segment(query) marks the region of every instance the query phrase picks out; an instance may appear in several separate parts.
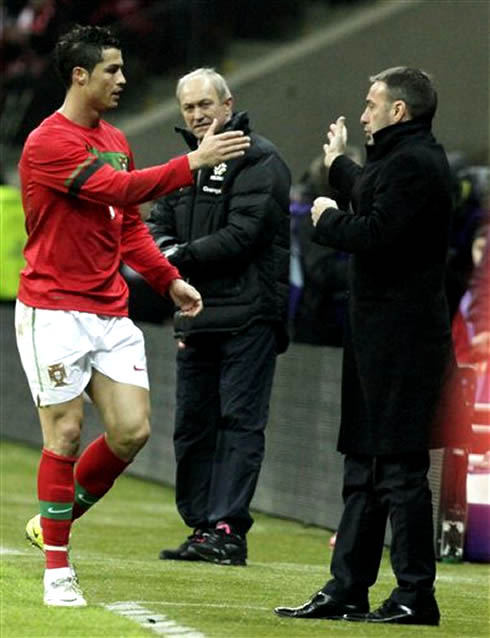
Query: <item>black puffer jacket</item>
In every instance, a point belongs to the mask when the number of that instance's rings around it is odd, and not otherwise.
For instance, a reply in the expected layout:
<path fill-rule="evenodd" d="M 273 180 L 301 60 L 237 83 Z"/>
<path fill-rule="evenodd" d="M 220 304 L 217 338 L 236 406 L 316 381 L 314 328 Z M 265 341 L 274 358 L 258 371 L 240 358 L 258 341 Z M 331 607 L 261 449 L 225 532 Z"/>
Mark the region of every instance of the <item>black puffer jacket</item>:
<path fill-rule="evenodd" d="M 199 290 L 203 299 L 204 309 L 195 319 L 186 319 L 175 314 L 175 329 L 177 334 L 186 337 L 196 333 L 240 330 L 256 321 L 273 322 L 277 329 L 278 351 L 282 353 L 287 347 L 287 309 L 289 285 L 289 206 L 290 172 L 274 145 L 266 139 L 250 132 L 248 116 L 243 112 L 234 115 L 224 130 L 242 130 L 251 136 L 251 145 L 244 156 L 219 165 L 211 169 L 202 169 L 196 176 L 196 185 L 181 189 L 154 202 L 148 223 L 150 230 L 158 245 L 187 280 Z M 185 129 L 175 129 L 182 134 L 192 149 L 197 147 L 197 139 Z"/>

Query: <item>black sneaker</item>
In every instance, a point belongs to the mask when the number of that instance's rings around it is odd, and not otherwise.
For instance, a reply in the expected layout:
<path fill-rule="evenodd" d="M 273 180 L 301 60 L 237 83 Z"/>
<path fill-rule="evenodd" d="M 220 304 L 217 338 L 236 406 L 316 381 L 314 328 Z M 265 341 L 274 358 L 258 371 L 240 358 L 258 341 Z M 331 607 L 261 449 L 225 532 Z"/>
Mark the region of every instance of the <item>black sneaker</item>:
<path fill-rule="evenodd" d="M 196 528 L 190 536 L 176 549 L 164 549 L 160 551 L 159 558 L 163 560 L 178 560 L 191 561 L 202 560 L 199 556 L 188 551 L 192 544 L 197 544 L 203 542 L 203 541 L 207 535 L 206 531 Z"/>
<path fill-rule="evenodd" d="M 200 542 L 190 544 L 188 548 L 188 553 L 197 557 L 198 559 L 218 564 L 227 565 L 242 566 L 246 566 L 247 550 L 247 544 L 245 539 L 241 536 L 235 533 L 227 523 L 223 522 L 219 522 L 214 529 L 209 531 Z"/>

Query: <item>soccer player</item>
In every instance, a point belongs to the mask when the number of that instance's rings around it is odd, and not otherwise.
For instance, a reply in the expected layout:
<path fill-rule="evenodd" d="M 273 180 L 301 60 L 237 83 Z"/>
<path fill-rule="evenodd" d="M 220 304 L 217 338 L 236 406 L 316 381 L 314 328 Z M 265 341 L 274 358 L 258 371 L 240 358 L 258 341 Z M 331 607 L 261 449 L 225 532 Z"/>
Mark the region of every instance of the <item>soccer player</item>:
<path fill-rule="evenodd" d="M 24 252 L 27 264 L 21 274 L 16 311 L 16 330 L 19 353 L 40 418 L 43 446 L 38 473 L 39 515 L 29 522 L 26 531 L 28 538 L 45 551 L 44 604 L 56 606 L 82 606 L 87 605 L 68 557 L 68 541 L 72 523 L 105 494 L 148 439 L 150 431 L 148 381 L 143 335 L 127 316 L 128 288 L 119 272 L 121 259 L 142 274 L 159 293 L 169 295 L 185 317 L 194 317 L 203 309 L 199 292 L 180 278 L 179 271 L 160 254 L 139 214 L 138 204 L 194 182 L 192 171 L 243 155 L 250 139 L 237 131 L 214 136 L 214 125 L 197 150 L 162 165 L 134 171 L 133 156 L 123 133 L 100 118 L 102 113 L 117 106 L 125 81 L 120 43 L 108 29 L 95 26 L 77 26 L 59 40 L 56 47 L 57 66 L 67 89 L 64 104 L 29 135 L 20 158 L 19 169 L 28 237 Z M 91 397 L 101 416 L 105 431 L 77 457 L 82 423 L 84 391 Z"/>

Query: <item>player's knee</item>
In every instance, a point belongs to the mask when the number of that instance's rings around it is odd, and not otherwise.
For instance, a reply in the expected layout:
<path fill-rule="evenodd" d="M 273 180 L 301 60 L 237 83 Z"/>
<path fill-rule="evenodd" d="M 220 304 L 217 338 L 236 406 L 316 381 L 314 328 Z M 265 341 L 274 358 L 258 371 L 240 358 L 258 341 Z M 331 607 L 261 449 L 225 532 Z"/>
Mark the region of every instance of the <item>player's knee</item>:
<path fill-rule="evenodd" d="M 149 438 L 150 434 L 150 427 L 148 419 L 144 419 L 146 420 L 141 421 L 135 429 L 132 434 L 132 443 L 133 447 L 137 450 L 141 449 L 146 443 Z"/>
<path fill-rule="evenodd" d="M 82 400 L 78 398 L 74 400 L 63 404 L 56 404 L 39 408 L 38 412 L 43 434 L 43 444 L 45 448 L 57 454 L 71 456 L 76 455 L 79 448 L 81 431 L 83 420 L 83 405 Z"/>
<path fill-rule="evenodd" d="M 57 422 L 56 427 L 48 431 L 44 428 L 44 447 L 49 450 L 57 454 L 71 456 L 76 455 L 78 451 L 80 443 L 81 424 L 73 421 L 67 421 L 63 422 Z"/>
<path fill-rule="evenodd" d="M 148 419 L 142 419 L 130 423 L 126 422 L 123 426 L 120 427 L 110 436 L 115 452 L 123 458 L 128 459 L 133 458 L 140 449 L 144 446 L 148 439 L 150 434 L 150 427 Z"/>

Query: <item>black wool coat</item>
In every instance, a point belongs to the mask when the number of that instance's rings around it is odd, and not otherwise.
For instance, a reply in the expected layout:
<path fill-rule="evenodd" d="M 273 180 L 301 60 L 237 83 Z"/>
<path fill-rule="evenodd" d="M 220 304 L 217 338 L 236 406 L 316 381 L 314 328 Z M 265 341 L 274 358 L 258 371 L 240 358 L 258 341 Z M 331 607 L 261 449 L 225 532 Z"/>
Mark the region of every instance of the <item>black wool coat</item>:
<path fill-rule="evenodd" d="M 267 139 L 251 131 L 247 113 L 235 113 L 223 130 L 242 130 L 251 137 L 251 144 L 245 155 L 212 168 L 202 169 L 196 174 L 196 184 L 178 190 L 154 202 L 148 224 L 151 233 L 165 255 L 170 247 L 169 260 L 201 294 L 204 308 L 198 316 L 192 319 L 184 318 L 176 313 L 174 322 L 176 334 L 185 338 L 208 332 L 237 332 L 258 321 L 272 323 L 276 329 L 278 352 L 284 352 L 288 344 L 287 317 L 289 282 L 290 217 L 289 210 L 290 171 L 274 145 Z M 192 149 L 197 147 L 197 140 L 189 131 L 178 129 Z"/>
<path fill-rule="evenodd" d="M 432 135 L 429 122 L 416 119 L 383 128 L 374 135 L 374 145 L 367 147 L 367 160 L 363 169 L 345 156 L 338 157 L 331 166 L 329 179 L 332 186 L 351 199 L 353 214 L 330 208 L 321 215 L 315 230 L 314 241 L 351 253 L 349 279 L 349 304 L 344 349 L 342 392 L 342 413 L 338 447 L 341 453 L 379 455 L 421 451 L 429 447 L 435 413 L 450 364 L 454 363 L 449 315 L 444 285 L 444 277 L 452 207 L 450 172 L 444 151 Z"/>

